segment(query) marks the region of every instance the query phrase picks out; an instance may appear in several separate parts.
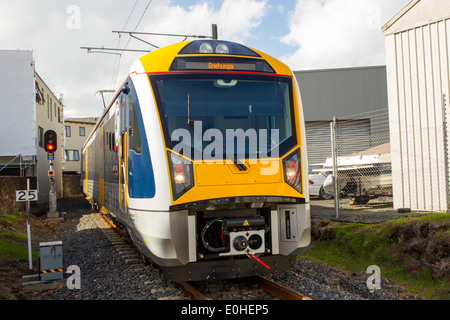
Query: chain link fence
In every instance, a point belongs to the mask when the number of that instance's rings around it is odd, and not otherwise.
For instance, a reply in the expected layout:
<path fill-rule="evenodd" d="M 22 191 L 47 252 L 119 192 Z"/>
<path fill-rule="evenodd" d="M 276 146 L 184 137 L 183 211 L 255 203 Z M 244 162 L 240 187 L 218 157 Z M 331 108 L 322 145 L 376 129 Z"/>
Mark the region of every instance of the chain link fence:
<path fill-rule="evenodd" d="M 323 184 L 323 193 L 333 196 L 337 218 L 341 211 L 360 206 L 382 205 L 388 207 L 392 207 L 392 176 L 388 109 L 383 109 L 361 114 L 353 115 L 349 117 L 336 119 L 330 124 L 331 146 L 331 156 L 327 157 L 320 171 L 328 175 Z"/>

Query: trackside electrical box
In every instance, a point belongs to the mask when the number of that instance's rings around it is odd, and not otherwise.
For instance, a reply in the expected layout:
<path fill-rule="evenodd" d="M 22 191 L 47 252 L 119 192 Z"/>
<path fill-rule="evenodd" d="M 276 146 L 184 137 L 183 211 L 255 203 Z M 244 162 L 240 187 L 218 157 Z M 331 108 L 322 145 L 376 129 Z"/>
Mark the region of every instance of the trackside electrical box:
<path fill-rule="evenodd" d="M 52 242 L 48 242 L 40 243 L 40 280 L 56 280 L 63 279 L 64 275 L 63 262 L 62 241 L 56 241 Z"/>

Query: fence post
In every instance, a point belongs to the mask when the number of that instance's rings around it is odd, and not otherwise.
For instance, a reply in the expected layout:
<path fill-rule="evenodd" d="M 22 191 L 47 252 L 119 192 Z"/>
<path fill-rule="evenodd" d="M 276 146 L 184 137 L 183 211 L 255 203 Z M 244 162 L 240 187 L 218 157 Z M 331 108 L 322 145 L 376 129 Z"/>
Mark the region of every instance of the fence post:
<path fill-rule="evenodd" d="M 339 205 L 339 197 L 340 193 L 338 179 L 338 172 L 337 149 L 337 118 L 333 116 L 333 122 L 330 123 L 331 133 L 332 152 L 333 164 L 334 186 L 334 192 L 335 214 L 335 218 L 338 219 L 339 217 L 340 210 Z"/>
<path fill-rule="evenodd" d="M 447 213 L 450 212 L 450 155 L 449 136 L 448 134 L 449 130 L 449 126 L 448 115 L 450 115 L 450 110 L 447 112 L 447 96 L 444 92 L 442 95 L 442 103 L 443 125 L 443 129 L 444 137 L 443 135 L 444 143 L 444 156 L 446 168 L 445 173 L 445 185 L 446 201 L 445 210 Z"/>
<path fill-rule="evenodd" d="M 31 270 L 33 269 L 32 258 L 32 249 L 31 238 L 30 219 L 30 204 L 28 191 L 30 190 L 30 180 L 31 179 L 27 178 L 27 200 L 26 204 L 27 226 L 27 235 L 28 249 L 29 265 L 29 269 Z"/>

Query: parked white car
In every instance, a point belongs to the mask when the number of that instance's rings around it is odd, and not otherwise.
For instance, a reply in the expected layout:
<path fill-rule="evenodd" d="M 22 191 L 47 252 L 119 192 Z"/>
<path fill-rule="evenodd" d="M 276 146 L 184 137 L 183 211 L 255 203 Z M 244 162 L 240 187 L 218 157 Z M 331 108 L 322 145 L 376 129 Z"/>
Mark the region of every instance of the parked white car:
<path fill-rule="evenodd" d="M 332 198 L 332 195 L 327 194 L 324 190 L 323 185 L 326 179 L 329 172 L 320 171 L 318 170 L 323 168 L 323 164 L 317 164 L 309 166 L 308 170 L 309 178 L 309 190 L 310 196 L 316 196 L 322 200 L 327 200 Z"/>

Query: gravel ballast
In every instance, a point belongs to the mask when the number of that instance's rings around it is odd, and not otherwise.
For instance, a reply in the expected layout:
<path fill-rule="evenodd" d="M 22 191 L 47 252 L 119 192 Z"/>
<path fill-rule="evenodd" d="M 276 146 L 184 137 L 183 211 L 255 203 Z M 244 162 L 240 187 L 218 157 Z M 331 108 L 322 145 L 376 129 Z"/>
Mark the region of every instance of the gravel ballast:
<path fill-rule="evenodd" d="M 152 265 L 140 263 L 134 264 L 125 262 L 126 258 L 119 254 L 116 247 L 107 236 L 104 231 L 110 228 L 98 213 L 91 213 L 83 198 L 76 198 L 66 203 L 61 203 L 59 209 L 66 211 L 65 220 L 60 227 L 58 237 L 63 242 L 64 264 L 65 268 L 74 264 L 80 268 L 81 289 L 74 289 L 70 290 L 65 286 L 61 286 L 56 290 L 51 290 L 27 293 L 29 299 L 40 300 L 170 300 L 189 299 L 181 286 L 164 278 L 160 270 Z M 381 280 L 381 289 L 372 292 L 368 289 L 367 282 L 370 274 L 348 274 L 340 270 L 321 264 L 305 260 L 298 260 L 293 270 L 269 276 L 274 280 L 299 292 L 315 300 L 358 300 L 362 299 L 379 300 L 417 299 L 400 287 L 396 286 L 386 279 Z M 248 300 L 249 296 L 236 292 L 231 296 L 226 297 L 231 300 Z M 217 286 L 218 290 L 224 289 Z"/>

